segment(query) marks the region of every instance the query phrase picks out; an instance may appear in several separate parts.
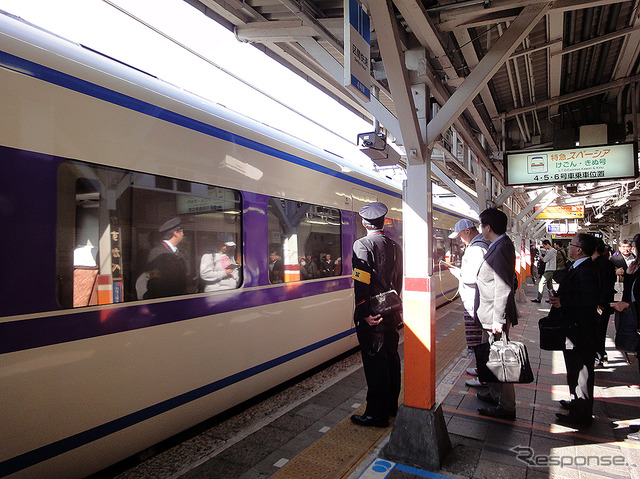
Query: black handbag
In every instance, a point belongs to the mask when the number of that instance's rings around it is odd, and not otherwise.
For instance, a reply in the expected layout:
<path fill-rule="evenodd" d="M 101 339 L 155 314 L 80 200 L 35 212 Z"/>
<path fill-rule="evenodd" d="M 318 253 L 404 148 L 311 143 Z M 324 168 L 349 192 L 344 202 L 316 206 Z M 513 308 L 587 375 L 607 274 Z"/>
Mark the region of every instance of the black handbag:
<path fill-rule="evenodd" d="M 390 290 L 374 296 L 370 299 L 370 307 L 373 314 L 378 314 L 382 316 L 388 316 L 394 313 L 402 312 L 402 301 L 398 294 L 395 290 Z"/>
<path fill-rule="evenodd" d="M 527 349 L 523 343 L 515 341 L 509 341 L 507 334 L 503 334 L 503 339 L 497 341 L 493 341 L 493 335 L 490 335 L 489 342 L 481 344 L 475 347 L 476 357 L 476 362 L 479 380 L 483 382 L 518 383 L 527 384 L 534 381 L 534 376 L 530 364 Z"/>
<path fill-rule="evenodd" d="M 630 353 L 637 353 L 640 349 L 640 336 L 637 331 L 638 329 L 638 319 L 636 303 L 631 301 L 629 308 L 621 312 L 615 311 L 615 326 L 616 330 L 615 339 L 615 348 L 621 352 Z"/>
<path fill-rule="evenodd" d="M 551 316 L 547 316 L 540 319 L 538 323 L 540 334 L 540 348 L 549 351 L 560 351 L 565 349 L 566 341 L 566 328 L 558 318 L 554 318 Z"/>

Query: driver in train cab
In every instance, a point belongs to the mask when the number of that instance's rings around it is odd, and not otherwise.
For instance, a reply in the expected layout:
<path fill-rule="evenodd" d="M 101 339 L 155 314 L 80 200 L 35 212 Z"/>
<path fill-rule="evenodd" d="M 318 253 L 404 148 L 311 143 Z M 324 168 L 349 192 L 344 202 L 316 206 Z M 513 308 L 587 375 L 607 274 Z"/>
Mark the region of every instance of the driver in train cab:
<path fill-rule="evenodd" d="M 351 422 L 363 426 L 388 427 L 390 417 L 395 417 L 398 409 L 398 402 L 401 384 L 401 368 L 398 350 L 399 336 L 398 329 L 402 323 L 401 313 L 392 313 L 384 317 L 372 313 L 369 299 L 380 293 L 394 289 L 400 294 L 402 286 L 403 272 L 402 250 L 400 246 L 384 234 L 383 230 L 385 217 L 388 210 L 384 203 L 374 202 L 366 205 L 359 212 L 363 224 L 368 234 L 354 242 L 352 258 L 355 302 L 354 320 L 362 357 L 367 386 L 366 409 L 362 415 L 351 415 Z"/>
<path fill-rule="evenodd" d="M 188 264 L 182 252 L 177 247 L 184 237 L 184 232 L 181 226 L 181 219 L 176 217 L 169 220 L 159 227 L 158 231 L 162 237 L 162 241 L 150 250 L 148 260 L 148 266 L 149 278 L 147 284 L 147 291 L 144 295 L 145 299 L 179 295 L 187 293 L 188 277 Z"/>

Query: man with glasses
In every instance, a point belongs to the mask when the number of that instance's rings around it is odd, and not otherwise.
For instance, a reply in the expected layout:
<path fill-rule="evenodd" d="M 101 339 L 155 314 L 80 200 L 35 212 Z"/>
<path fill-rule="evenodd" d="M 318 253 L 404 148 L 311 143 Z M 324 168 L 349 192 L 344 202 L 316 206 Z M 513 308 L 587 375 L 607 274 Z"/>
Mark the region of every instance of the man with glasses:
<path fill-rule="evenodd" d="M 559 309 L 566 328 L 566 346 L 563 352 L 567 373 L 567 381 L 571 397 L 571 401 L 561 400 L 560 404 L 569 413 L 556 413 L 557 419 L 560 424 L 575 426 L 589 425 L 592 421 L 594 381 L 594 364 L 597 344 L 597 311 L 600 294 L 600 285 L 598 272 L 591 258 L 597 246 L 595 237 L 581 232 L 573 238 L 569 244 L 569 257 L 575 261 L 561 281 L 557 294 L 550 295 L 549 301 L 552 307 Z"/>
<path fill-rule="evenodd" d="M 624 239 L 620 241 L 618 248 L 619 251 L 612 256 L 611 257 L 611 262 L 615 265 L 617 275 L 622 277 L 626 271 L 629 265 L 635 260 L 635 256 L 632 252 L 632 248 L 631 241 L 627 239 Z"/>
<path fill-rule="evenodd" d="M 490 207 L 479 215 L 481 233 L 490 244 L 479 268 L 476 284 L 475 314 L 483 328 L 482 342 L 488 342 L 492 333 L 497 340 L 503 333 L 508 335 L 509 327 L 517 325 L 517 314 L 514 291 L 515 267 L 516 256 L 513 241 L 505 234 L 509 219 L 504 212 Z M 516 406 L 514 385 L 507 383 L 488 383 L 489 389 L 487 393 L 478 392 L 477 397 L 492 406 L 477 409 L 481 415 L 510 420 L 516 420 Z"/>

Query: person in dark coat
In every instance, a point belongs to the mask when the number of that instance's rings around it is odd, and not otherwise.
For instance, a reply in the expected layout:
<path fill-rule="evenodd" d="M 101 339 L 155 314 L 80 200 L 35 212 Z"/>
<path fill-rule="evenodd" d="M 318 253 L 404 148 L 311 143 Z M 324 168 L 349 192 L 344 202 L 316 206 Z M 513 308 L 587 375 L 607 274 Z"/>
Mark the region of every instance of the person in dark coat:
<path fill-rule="evenodd" d="M 624 273 L 623 278 L 623 292 L 621 301 L 613 305 L 613 307 L 616 311 L 621 312 L 629 308 L 632 302 L 635 302 L 636 309 L 640 311 L 640 280 L 640 261 L 636 258 L 628 267 Z M 637 250 L 640 245 L 640 234 L 637 234 L 633 239 L 634 246 Z M 631 362 L 627 353 L 625 351 L 624 355 L 627 362 Z M 640 334 L 640 317 L 638 323 L 638 331 Z M 637 362 L 640 369 L 640 361 Z"/>
<path fill-rule="evenodd" d="M 592 258 L 599 274 L 600 282 L 600 300 L 598 308 L 598 319 L 596 360 L 595 367 L 601 367 L 608 358 L 606 353 L 605 346 L 606 336 L 609 319 L 613 310 L 611 306 L 614 300 L 615 292 L 615 284 L 617 280 L 616 270 L 614 264 L 605 257 L 605 245 L 603 239 L 597 238 L 597 246 Z"/>
<path fill-rule="evenodd" d="M 354 241 L 352 258 L 355 300 L 354 320 L 363 361 L 363 365 L 368 389 L 364 414 L 350 416 L 353 423 L 363 426 L 387 427 L 390 416 L 396 416 L 401 385 L 401 365 L 398 350 L 399 337 L 398 328 L 401 323 L 401 313 L 393 313 L 388 316 L 382 317 L 373 313 L 370 306 L 371 297 L 394 288 L 400 295 L 402 286 L 402 248 L 383 233 L 383 227 L 387 208 L 383 203 L 375 202 L 363 207 L 360 211 L 363 226 L 367 229 L 367 236 Z"/>
<path fill-rule="evenodd" d="M 149 251 L 147 270 L 149 274 L 147 285 L 147 291 L 144 296 L 145 299 L 185 294 L 188 286 L 188 267 L 186 259 L 182 253 L 177 247 L 184 237 L 184 232 L 181 226 L 181 218 L 173 218 L 162 225 L 158 230 L 163 240 Z"/>
<path fill-rule="evenodd" d="M 562 320 L 566 327 L 566 346 L 563 352 L 567 373 L 567 381 L 571 397 L 571 401 L 561 400 L 560 404 L 563 408 L 568 409 L 568 413 L 556 413 L 557 419 L 560 424 L 572 426 L 589 425 L 592 421 L 594 382 L 594 366 L 597 341 L 598 304 L 600 300 L 600 283 L 597 270 L 591 257 L 596 249 L 596 238 L 581 232 L 573 238 L 569 244 L 569 257 L 575 261 L 562 280 L 556 294 L 550 295 L 549 300 L 552 307 L 560 309 Z"/>

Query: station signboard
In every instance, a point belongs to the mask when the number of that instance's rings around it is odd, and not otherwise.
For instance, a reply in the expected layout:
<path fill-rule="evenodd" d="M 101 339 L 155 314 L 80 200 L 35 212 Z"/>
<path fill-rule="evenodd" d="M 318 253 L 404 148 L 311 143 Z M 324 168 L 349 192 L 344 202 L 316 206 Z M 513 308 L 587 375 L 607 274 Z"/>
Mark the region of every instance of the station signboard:
<path fill-rule="evenodd" d="M 542 209 L 539 207 L 534 208 L 536 212 L 535 219 L 571 219 L 584 218 L 584 205 L 574 205 L 570 206 L 560 205 L 558 206 L 548 206 Z"/>
<path fill-rule="evenodd" d="M 575 235 L 577 232 L 577 223 L 552 223 L 547 225 L 547 233 L 560 234 L 568 234 Z"/>
<path fill-rule="evenodd" d="M 637 150 L 635 144 L 629 143 L 599 146 L 577 147 L 572 149 L 529 152 L 508 153 L 505 162 L 505 183 L 510 186 L 527 186 L 540 184 L 591 182 L 619 179 L 629 179 L 638 177 L 638 169 Z"/>
<path fill-rule="evenodd" d="M 370 18 L 358 0 L 344 0 L 344 56 L 345 60 L 344 75 L 344 85 L 364 102 L 370 102 Z"/>

